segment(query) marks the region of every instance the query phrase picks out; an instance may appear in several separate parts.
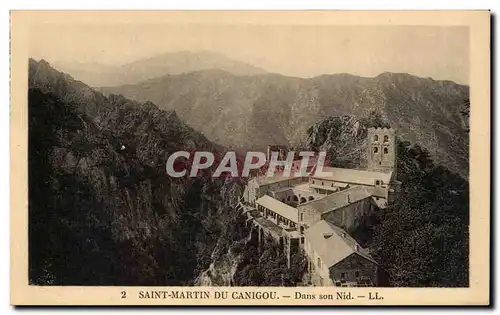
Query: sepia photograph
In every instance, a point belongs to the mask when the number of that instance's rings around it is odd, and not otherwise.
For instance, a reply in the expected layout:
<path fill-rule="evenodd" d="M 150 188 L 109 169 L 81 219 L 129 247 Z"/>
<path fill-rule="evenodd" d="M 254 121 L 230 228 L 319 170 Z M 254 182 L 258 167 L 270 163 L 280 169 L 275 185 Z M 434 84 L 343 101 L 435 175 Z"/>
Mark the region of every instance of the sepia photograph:
<path fill-rule="evenodd" d="M 281 23 L 256 22 L 254 16 L 270 18 L 273 13 L 253 12 L 237 23 L 237 13 L 219 13 L 223 17 L 236 17 L 223 24 L 209 18 L 217 13 L 169 14 L 142 13 L 140 23 L 127 23 L 112 12 L 86 13 L 100 18 L 71 21 L 71 15 L 62 11 L 49 18 L 35 11 L 29 14 L 42 20 L 24 24 L 23 53 L 11 52 L 23 85 L 13 86 L 27 103 L 12 124 L 25 132 L 25 156 L 18 156 L 25 166 L 25 221 L 24 232 L 27 284 L 30 288 L 113 287 L 116 300 L 188 300 L 187 304 L 211 299 L 270 303 L 288 301 L 334 304 L 340 300 L 371 303 L 390 298 L 385 288 L 461 288 L 467 291 L 475 281 L 471 274 L 472 192 L 478 189 L 489 200 L 489 178 L 470 180 L 477 164 L 489 168 L 489 92 L 484 103 L 471 101 L 472 89 L 479 87 L 473 76 L 472 27 L 466 23 L 321 23 L 314 24 L 314 15 L 304 23 L 293 23 L 283 11 Z M 471 11 L 469 16 L 489 26 L 488 11 Z M 489 226 L 489 204 L 476 211 Z M 482 126 L 469 122 L 476 113 L 488 119 Z M 488 160 L 472 162 L 471 155 L 473 151 Z M 489 57 L 489 40 L 482 49 Z M 482 77 L 483 83 L 489 87 L 489 77 Z M 487 241 L 482 250 L 490 253 Z M 486 273 L 488 259 L 482 261 Z"/>

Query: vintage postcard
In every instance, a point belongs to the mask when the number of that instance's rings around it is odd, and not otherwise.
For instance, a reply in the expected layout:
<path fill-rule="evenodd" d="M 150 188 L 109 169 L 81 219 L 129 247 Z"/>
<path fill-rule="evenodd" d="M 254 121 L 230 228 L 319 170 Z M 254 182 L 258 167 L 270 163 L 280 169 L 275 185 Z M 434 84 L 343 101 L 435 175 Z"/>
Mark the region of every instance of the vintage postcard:
<path fill-rule="evenodd" d="M 489 305 L 490 292 L 490 11 L 32 11 L 11 11 L 11 305 L 23 305 Z"/>

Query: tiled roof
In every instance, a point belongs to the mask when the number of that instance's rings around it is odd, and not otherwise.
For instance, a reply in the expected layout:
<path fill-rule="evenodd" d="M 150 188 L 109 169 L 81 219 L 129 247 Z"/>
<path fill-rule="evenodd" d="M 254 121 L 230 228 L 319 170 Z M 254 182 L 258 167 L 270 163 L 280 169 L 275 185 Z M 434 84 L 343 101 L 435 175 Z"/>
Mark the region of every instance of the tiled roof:
<path fill-rule="evenodd" d="M 350 188 L 337 192 L 331 194 L 324 197 L 324 198 L 315 200 L 299 205 L 298 208 L 305 207 L 314 209 L 318 213 L 324 213 L 332 211 L 360 201 L 371 196 L 372 195 L 370 187 L 356 186 Z"/>
<path fill-rule="evenodd" d="M 274 175 L 275 176 L 269 177 L 266 175 L 262 175 L 254 178 L 260 186 L 266 185 L 279 182 L 294 179 L 302 176 L 295 176 L 292 171 L 290 175 L 291 176 L 285 176 L 284 177 L 283 172 L 280 172 L 276 171 Z"/>
<path fill-rule="evenodd" d="M 332 173 L 332 176 L 316 176 L 314 173 L 310 178 L 317 179 L 323 179 L 332 180 L 340 182 L 359 184 L 366 185 L 374 185 L 376 180 L 381 180 L 384 184 L 388 184 L 390 181 L 392 176 L 392 172 L 386 173 L 382 172 L 378 172 L 363 170 L 349 169 L 329 167 L 324 167 L 322 172 L 328 172 Z"/>
<path fill-rule="evenodd" d="M 330 267 L 335 265 L 352 254 L 357 254 L 370 261 L 376 263 L 373 258 L 362 249 L 357 242 L 342 229 L 326 221 L 322 220 L 304 231 L 306 238 L 316 253 L 316 254 L 320 256 L 322 263 Z M 328 236 L 326 239 L 324 235 Z"/>
<path fill-rule="evenodd" d="M 267 195 L 265 195 L 260 198 L 256 200 L 256 203 L 270 210 L 295 223 L 299 222 L 298 221 L 298 212 L 297 208 L 292 207 Z"/>

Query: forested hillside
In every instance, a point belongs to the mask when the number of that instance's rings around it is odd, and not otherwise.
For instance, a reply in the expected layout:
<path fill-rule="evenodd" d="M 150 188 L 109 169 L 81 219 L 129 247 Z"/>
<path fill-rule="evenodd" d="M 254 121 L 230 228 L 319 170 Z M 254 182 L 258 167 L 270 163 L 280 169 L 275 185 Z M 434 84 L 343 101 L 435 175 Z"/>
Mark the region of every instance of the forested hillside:
<path fill-rule="evenodd" d="M 376 260 L 389 276 L 388 285 L 405 287 L 442 286 L 456 287 L 461 286 L 468 286 L 469 254 L 469 182 L 443 166 L 435 164 L 429 152 L 419 145 L 398 139 L 397 179 L 402 182 L 402 189 L 396 201 L 383 210 L 377 211 L 373 217 L 365 218 L 365 227 L 355 231 L 348 231 L 364 245 L 368 247 Z M 327 150 L 332 157 L 332 162 L 338 166 L 351 167 L 364 166 L 367 127 L 389 127 L 389 123 L 376 113 L 361 119 L 350 116 L 328 118 L 310 128 L 307 144 L 309 148 Z"/>
<path fill-rule="evenodd" d="M 417 145 L 412 145 L 408 142 L 400 142 L 398 150 L 398 179 L 402 181 L 402 191 L 395 202 L 383 211 L 379 211 L 376 220 L 379 224 L 374 227 L 374 241 L 370 245 L 378 262 L 388 271 L 391 286 L 425 287 L 432 286 L 460 287 L 469 285 L 469 182 L 442 166 L 435 165 L 428 152 Z"/>
<path fill-rule="evenodd" d="M 217 150 L 218 148 L 180 121 L 174 113 L 161 110 L 151 103 L 140 104 L 118 96 L 105 97 L 93 92 L 87 97 L 90 90 L 82 83 L 63 76 L 45 64 L 30 61 L 30 71 L 29 112 L 29 277 L 31 284 L 68 285 L 192 285 L 200 272 L 208 267 L 211 254 L 219 238 L 237 216 L 232 207 L 240 194 L 240 183 L 230 180 L 211 179 L 211 168 L 196 178 L 172 178 L 165 173 L 165 161 L 169 154 L 175 151 Z"/>

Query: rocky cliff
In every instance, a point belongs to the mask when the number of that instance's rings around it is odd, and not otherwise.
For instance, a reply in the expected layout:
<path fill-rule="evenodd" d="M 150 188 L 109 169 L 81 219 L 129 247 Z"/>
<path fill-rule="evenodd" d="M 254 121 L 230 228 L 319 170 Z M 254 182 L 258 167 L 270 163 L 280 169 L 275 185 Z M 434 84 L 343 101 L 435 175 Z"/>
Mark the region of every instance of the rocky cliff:
<path fill-rule="evenodd" d="M 210 169 L 195 178 L 172 178 L 165 173 L 165 160 L 174 151 L 218 150 L 219 148 L 179 120 L 174 112 L 163 111 L 151 103 L 137 103 L 118 96 L 105 97 L 72 78 L 53 69 L 47 63 L 30 60 L 29 116 L 29 278 L 31 284 L 66 285 L 192 285 L 200 272 L 209 266 L 211 254 L 221 236 L 237 216 L 233 206 L 240 194 L 241 183 L 230 180 L 212 179 Z"/>

